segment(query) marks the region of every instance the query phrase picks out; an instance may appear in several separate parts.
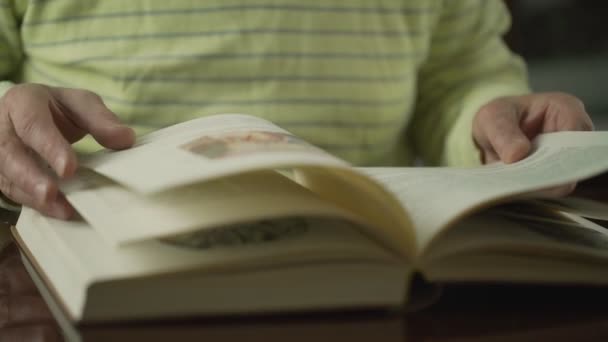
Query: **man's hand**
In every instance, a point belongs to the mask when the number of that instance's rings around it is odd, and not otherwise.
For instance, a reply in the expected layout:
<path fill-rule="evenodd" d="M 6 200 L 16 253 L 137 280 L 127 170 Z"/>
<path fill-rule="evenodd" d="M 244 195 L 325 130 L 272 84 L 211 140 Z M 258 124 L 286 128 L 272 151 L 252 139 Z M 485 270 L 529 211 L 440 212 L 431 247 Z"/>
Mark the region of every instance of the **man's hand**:
<path fill-rule="evenodd" d="M 531 142 L 538 134 L 561 131 L 588 131 L 593 130 L 593 123 L 580 100 L 570 95 L 561 93 L 540 93 L 521 96 L 499 98 L 488 103 L 479 110 L 474 119 L 473 128 L 473 137 L 481 152 L 481 158 L 484 163 L 491 163 L 497 161 L 512 163 L 525 158 L 531 150 Z"/>
<path fill-rule="evenodd" d="M 72 215 L 73 210 L 58 189 L 57 179 L 72 177 L 77 167 L 77 159 L 71 145 L 89 133 L 102 145 L 109 148 L 118 149 L 128 148 L 133 145 L 135 139 L 133 130 L 120 123 L 118 119 L 104 104 L 99 96 L 87 90 L 51 87 L 38 84 L 20 84 L 8 90 L 0 100 L 0 191 L 16 202 L 26 205 L 52 217 L 67 219 Z"/>
<path fill-rule="evenodd" d="M 570 95 L 561 93 L 542 93 L 520 96 L 498 98 L 488 103 L 479 110 L 474 119 L 473 128 L 473 137 L 481 153 L 482 162 L 489 163 L 500 161 L 507 163 L 516 162 L 526 157 L 530 152 L 532 145 L 531 141 L 539 134 L 544 133 L 562 131 L 588 131 L 593 130 L 593 123 L 580 100 Z M 572 192 L 576 186 L 576 182 L 548 189 L 538 194 L 542 196 L 551 197 L 558 197 L 566 195 Z"/>

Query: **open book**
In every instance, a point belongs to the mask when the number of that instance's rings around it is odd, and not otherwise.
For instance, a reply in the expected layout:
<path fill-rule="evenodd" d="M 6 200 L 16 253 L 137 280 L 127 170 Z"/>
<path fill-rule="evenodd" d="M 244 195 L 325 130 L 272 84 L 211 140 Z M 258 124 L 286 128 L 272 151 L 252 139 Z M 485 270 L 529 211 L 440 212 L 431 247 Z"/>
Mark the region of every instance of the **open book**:
<path fill-rule="evenodd" d="M 399 308 L 411 301 L 409 287 L 415 273 L 435 283 L 480 281 L 608 284 L 608 231 L 600 225 L 608 219 L 608 204 L 595 200 L 572 197 L 542 201 L 543 189 L 593 177 L 608 170 L 608 132 L 566 132 L 543 135 L 535 141 L 533 153 L 526 160 L 510 165 L 498 164 L 476 168 L 355 168 L 264 120 L 246 115 L 218 115 L 178 124 L 141 137 L 134 148 L 117 152 L 103 151 L 84 157 L 77 175 L 60 186 L 81 217 L 68 222 L 47 218 L 25 207 L 13 232 L 22 250 L 29 269 L 48 301 L 54 301 L 70 320 L 80 322 L 189 316 L 307 311 L 366 308 Z"/>

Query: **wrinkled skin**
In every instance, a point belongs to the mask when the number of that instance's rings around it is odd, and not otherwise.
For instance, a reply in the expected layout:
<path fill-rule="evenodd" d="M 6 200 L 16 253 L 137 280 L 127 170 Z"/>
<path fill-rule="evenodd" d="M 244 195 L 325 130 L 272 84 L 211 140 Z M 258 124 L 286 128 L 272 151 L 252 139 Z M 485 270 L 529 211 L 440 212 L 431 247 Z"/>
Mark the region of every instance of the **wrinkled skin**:
<path fill-rule="evenodd" d="M 67 219 L 73 214 L 73 210 L 58 189 L 58 179 L 72 177 L 78 166 L 76 154 L 71 145 L 89 133 L 103 146 L 114 149 L 121 149 L 131 147 L 136 139 L 132 129 L 122 124 L 114 113 L 107 108 L 100 96 L 88 90 L 54 87 L 39 84 L 25 83 L 10 88 L 0 99 L 0 191 L 14 201 L 28 206 L 51 217 Z"/>
<path fill-rule="evenodd" d="M 594 129 L 593 123 L 586 111 L 582 102 L 577 98 L 568 94 L 555 92 L 557 93 L 538 93 L 520 96 L 515 96 L 498 98 L 486 104 L 477 112 L 473 122 L 473 138 L 480 151 L 480 157 L 483 163 L 491 163 L 501 161 L 505 163 L 513 163 L 523 159 L 528 155 L 532 147 L 532 140 L 540 134 L 562 131 L 590 131 Z M 537 195 L 548 197 L 560 197 L 571 193 L 576 187 L 576 183 L 572 183 L 548 189 Z"/>

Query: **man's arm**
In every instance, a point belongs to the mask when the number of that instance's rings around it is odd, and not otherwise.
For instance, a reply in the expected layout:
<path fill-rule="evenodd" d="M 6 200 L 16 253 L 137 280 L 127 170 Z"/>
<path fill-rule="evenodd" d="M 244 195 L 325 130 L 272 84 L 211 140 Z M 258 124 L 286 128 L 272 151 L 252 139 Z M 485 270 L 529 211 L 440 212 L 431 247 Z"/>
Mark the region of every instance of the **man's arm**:
<path fill-rule="evenodd" d="M 529 92 L 525 67 L 521 59 L 508 49 L 501 38 L 510 26 L 510 17 L 502 1 L 498 0 L 472 0 L 452 1 L 448 0 L 442 2 L 442 14 L 435 25 L 429 51 L 429 56 L 419 72 L 417 108 L 410 129 L 410 135 L 417 150 L 427 164 L 438 165 L 473 165 L 481 163 L 480 154 L 474 143 L 472 133 L 472 124 L 476 113 L 485 104 L 498 97 L 524 94 Z"/>
<path fill-rule="evenodd" d="M 0 97 L 4 95 L 7 90 L 14 85 L 11 79 L 18 68 L 23 57 L 23 51 L 19 31 L 19 19 L 16 14 L 18 8 L 14 8 L 16 1 L 0 0 Z"/>
<path fill-rule="evenodd" d="M 0 98 L 14 85 L 10 78 L 18 66 L 23 54 L 18 28 L 18 20 L 15 14 L 14 2 L 10 1 L 0 0 Z M 11 200 L 6 197 L 0 191 L 0 215 L 5 222 L 0 222 L 0 228 L 5 223 L 9 223 L 9 221 L 14 221 L 14 216 L 13 212 L 18 211 L 18 209 Z M 0 253 L 10 241 L 10 237 L 7 229 L 0 229 Z"/>

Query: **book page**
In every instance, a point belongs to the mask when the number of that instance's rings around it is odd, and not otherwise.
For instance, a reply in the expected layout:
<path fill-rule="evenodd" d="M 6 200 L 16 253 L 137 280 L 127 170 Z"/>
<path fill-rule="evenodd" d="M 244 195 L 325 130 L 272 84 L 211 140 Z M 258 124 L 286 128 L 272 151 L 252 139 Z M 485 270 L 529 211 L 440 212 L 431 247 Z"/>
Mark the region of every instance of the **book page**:
<path fill-rule="evenodd" d="M 589 261 L 608 262 L 608 230 L 597 224 L 582 217 L 572 214 L 548 209 L 541 205 L 537 205 L 524 202 L 514 202 L 488 209 L 459 221 L 432 243 L 427 249 L 421 262 L 426 263 L 453 257 L 459 254 L 478 254 L 481 258 L 484 253 L 490 251 L 495 254 L 501 252 L 506 254 L 528 256 L 580 259 Z"/>
<path fill-rule="evenodd" d="M 225 114 L 196 119 L 165 128 L 139 138 L 135 146 L 127 150 L 117 151 L 104 150 L 82 158 L 81 165 L 109 178 L 131 189 L 141 193 L 155 193 L 179 186 L 255 170 L 300 167 L 327 167 L 348 168 L 348 164 L 336 158 L 265 120 L 252 116 L 233 114 Z"/>
<path fill-rule="evenodd" d="M 414 254 L 413 230 L 403 209 L 392 195 L 369 178 L 356 171 L 346 163 L 307 143 L 265 120 L 245 115 L 225 114 L 196 119 L 162 129 L 139 138 L 133 148 L 121 151 L 102 151 L 84 157 L 81 163 L 83 170 L 91 170 L 86 177 L 82 173 L 61 186 L 68 199 L 94 227 L 113 243 L 121 244 L 156 236 L 173 234 L 191 230 L 197 225 L 202 228 L 246 219 L 266 217 L 271 218 L 288 214 L 334 216 L 362 218 L 368 228 L 369 237 L 382 241 L 386 246 L 409 256 Z M 314 185 L 320 182 L 300 182 L 318 195 L 313 202 L 310 195 L 302 197 L 295 190 L 295 184 L 287 185 L 283 181 L 275 184 L 269 179 L 259 179 L 246 186 L 232 178 L 238 185 L 220 182 L 208 187 L 206 183 L 237 175 L 241 176 L 262 170 L 280 170 L 312 175 L 324 181 L 322 195 Z M 385 203 L 390 203 L 391 211 L 383 213 L 375 207 L 386 207 Z M 337 201 L 336 196 L 347 200 Z"/>
<path fill-rule="evenodd" d="M 535 192 L 547 188 L 591 177 L 608 170 L 608 132 L 562 132 L 542 135 L 534 143 L 534 149 L 530 156 L 519 162 L 510 165 L 496 164 L 475 168 L 363 168 L 359 169 L 383 184 L 397 196 L 410 215 L 416 230 L 417 244 L 421 252 L 441 230 L 460 218 L 474 211 L 514 197 L 534 197 Z"/>
<path fill-rule="evenodd" d="M 608 221 L 608 204 L 606 203 L 590 199 L 572 196 L 567 196 L 567 197 L 551 199 L 533 200 L 535 204 L 540 205 L 557 210 L 560 210 L 588 218 L 605 221 Z"/>
<path fill-rule="evenodd" d="M 211 231 L 204 231 L 167 238 L 149 240 L 120 247 L 114 247 L 104 242 L 98 233 L 84 221 L 63 221 L 45 217 L 27 207 L 16 226 L 19 233 L 31 240 L 34 236 L 42 245 L 50 243 L 53 247 L 43 249 L 63 254 L 62 258 L 74 262 L 64 267 L 77 269 L 82 276 L 100 279 L 110 278 L 134 277 L 195 269 L 203 271 L 220 271 L 243 270 L 301 263 L 358 260 L 394 263 L 402 263 L 401 259 L 366 238 L 349 223 L 340 219 L 317 218 L 288 218 L 270 223 L 261 221 L 222 227 Z M 41 246 L 32 246 L 39 250 Z"/>
<path fill-rule="evenodd" d="M 408 260 L 413 260 L 417 253 L 416 248 L 415 233 L 410 219 L 397 198 L 385 189 L 381 185 L 371 181 L 370 178 L 361 173 L 343 170 L 301 169 L 293 173 L 296 181 L 322 198 L 352 213 L 356 213 L 368 224 L 364 225 L 372 229 L 367 231 L 369 236 L 380 241 L 386 246 L 402 255 Z"/>
<path fill-rule="evenodd" d="M 201 231 L 234 224 L 263 219 L 268 220 L 287 217 L 327 217 L 340 218 L 356 222 L 360 219 L 355 215 L 328 202 L 286 177 L 274 171 L 259 171 L 175 188 L 154 194 L 142 195 L 92 171 L 80 168 L 76 177 L 62 184 L 62 189 L 67 199 L 87 222 L 112 245 L 121 245 L 149 239 L 176 235 L 197 230 Z"/>
<path fill-rule="evenodd" d="M 603 271 L 608 263 L 608 230 L 580 216 L 552 210 L 522 202 L 515 202 L 488 209 L 459 221 L 443 233 L 440 238 L 433 241 L 422 256 L 418 260 L 418 266 L 430 281 L 470 281 L 558 283 L 606 284 L 608 279 Z"/>
<path fill-rule="evenodd" d="M 83 221 L 63 221 L 45 217 L 29 208 L 24 208 L 16 229 L 20 238 L 32 253 L 74 317 L 84 308 L 89 286 L 94 283 L 159 275 L 165 275 L 164 280 L 181 274 L 187 280 L 204 274 L 210 283 L 214 276 L 244 273 L 262 272 L 279 268 L 289 271 L 304 267 L 321 269 L 333 264 L 338 271 L 349 266 L 371 269 L 390 270 L 394 277 L 405 281 L 407 269 L 402 260 L 371 241 L 362 235 L 348 223 L 340 220 L 307 218 L 282 220 L 271 223 L 257 222 L 233 226 L 167 239 L 155 239 L 116 248 L 104 243 L 99 234 Z M 223 282 L 216 285 L 229 287 L 235 284 Z M 395 286 L 400 286 L 399 291 L 405 288 L 405 284 L 397 282 Z M 280 277 L 272 280 L 280 282 Z"/>

